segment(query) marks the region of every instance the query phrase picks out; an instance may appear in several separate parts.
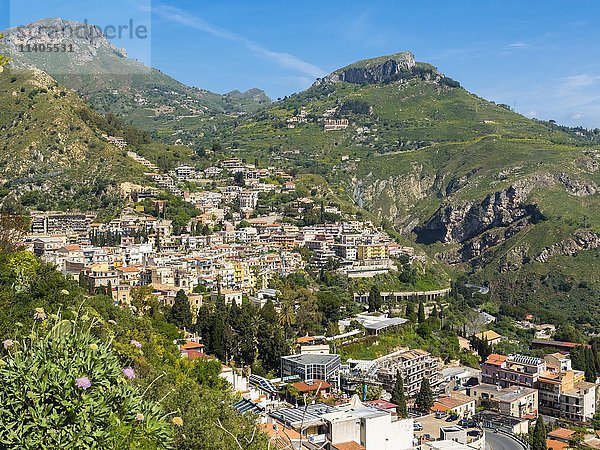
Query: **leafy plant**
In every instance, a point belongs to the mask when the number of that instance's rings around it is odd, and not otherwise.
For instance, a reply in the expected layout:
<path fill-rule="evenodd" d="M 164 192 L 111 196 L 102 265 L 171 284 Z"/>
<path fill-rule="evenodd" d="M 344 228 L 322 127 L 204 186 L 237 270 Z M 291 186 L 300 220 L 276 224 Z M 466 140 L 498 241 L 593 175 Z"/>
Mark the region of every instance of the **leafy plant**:
<path fill-rule="evenodd" d="M 108 449 L 169 449 L 172 441 L 170 426 L 157 403 L 149 402 L 130 382 L 136 375 L 132 368 L 122 366 L 110 343 L 97 340 L 92 334 L 94 323 L 85 317 L 77 320 L 64 320 L 55 314 L 48 318 L 42 307 L 33 312 L 36 320 L 29 334 L 16 340 L 7 339 L 3 341 L 4 355 L 0 361 L 0 447 L 8 449 L 48 449 L 52 448 L 77 449 L 103 448 Z"/>

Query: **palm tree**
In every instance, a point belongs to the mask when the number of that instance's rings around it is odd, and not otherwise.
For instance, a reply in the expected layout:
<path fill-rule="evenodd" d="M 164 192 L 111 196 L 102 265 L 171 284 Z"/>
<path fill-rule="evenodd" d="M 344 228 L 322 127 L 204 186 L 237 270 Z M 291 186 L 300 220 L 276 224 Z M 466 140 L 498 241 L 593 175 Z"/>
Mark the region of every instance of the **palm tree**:
<path fill-rule="evenodd" d="M 284 328 L 284 336 L 286 341 L 288 338 L 288 332 L 291 327 L 296 323 L 296 317 L 295 306 L 294 302 L 290 300 L 287 300 L 282 302 L 278 319 L 279 324 Z"/>

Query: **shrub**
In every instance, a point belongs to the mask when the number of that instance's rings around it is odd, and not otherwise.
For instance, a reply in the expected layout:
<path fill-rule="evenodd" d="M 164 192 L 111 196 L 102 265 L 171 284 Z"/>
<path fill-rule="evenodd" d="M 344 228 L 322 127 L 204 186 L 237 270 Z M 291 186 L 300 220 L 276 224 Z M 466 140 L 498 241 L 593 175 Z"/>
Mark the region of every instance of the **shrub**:
<path fill-rule="evenodd" d="M 111 449 L 171 449 L 171 428 L 157 403 L 147 402 L 130 381 L 135 375 L 134 370 L 123 366 L 109 344 L 94 338 L 91 333 L 94 324 L 83 320 L 75 321 L 61 320 L 58 316 L 48 319 L 42 308 L 35 310 L 36 321 L 29 335 L 23 339 L 3 341 L 4 354 L 0 362 L 0 449 L 47 449 L 51 448 L 86 449 L 96 448 Z"/>

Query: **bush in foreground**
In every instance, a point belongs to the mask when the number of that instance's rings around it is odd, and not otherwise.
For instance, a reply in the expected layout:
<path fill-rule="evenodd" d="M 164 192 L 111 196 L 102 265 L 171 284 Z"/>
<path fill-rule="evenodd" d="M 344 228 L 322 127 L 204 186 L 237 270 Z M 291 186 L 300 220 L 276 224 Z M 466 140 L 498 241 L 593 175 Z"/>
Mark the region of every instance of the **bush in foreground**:
<path fill-rule="evenodd" d="M 62 320 L 58 316 L 48 317 L 41 308 L 34 312 L 36 321 L 30 333 L 21 339 L 7 339 L 2 342 L 3 354 L 0 364 L 0 449 L 89 449 L 93 448 L 112 449 L 171 449 L 171 428 L 167 419 L 157 404 L 144 400 L 143 396 L 130 382 L 136 375 L 133 369 L 122 365 L 109 344 L 98 340 L 91 335 L 93 324 L 85 320 L 72 321 Z"/>

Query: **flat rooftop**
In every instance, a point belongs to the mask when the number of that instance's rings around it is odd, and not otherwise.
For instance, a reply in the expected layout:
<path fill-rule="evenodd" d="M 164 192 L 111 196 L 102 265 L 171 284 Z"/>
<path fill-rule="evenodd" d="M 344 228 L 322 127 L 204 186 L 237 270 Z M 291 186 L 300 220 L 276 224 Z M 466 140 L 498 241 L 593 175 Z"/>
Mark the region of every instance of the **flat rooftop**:
<path fill-rule="evenodd" d="M 293 361 L 304 365 L 319 364 L 321 365 L 328 364 L 335 361 L 341 361 L 340 357 L 339 355 L 315 354 L 301 354 L 295 355 L 282 356 L 282 359 Z"/>

